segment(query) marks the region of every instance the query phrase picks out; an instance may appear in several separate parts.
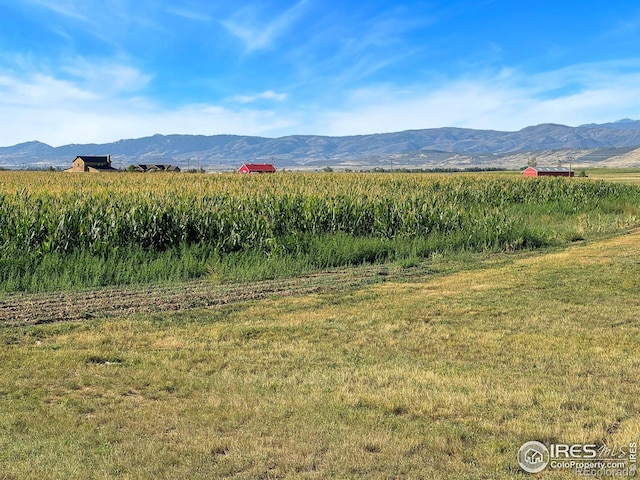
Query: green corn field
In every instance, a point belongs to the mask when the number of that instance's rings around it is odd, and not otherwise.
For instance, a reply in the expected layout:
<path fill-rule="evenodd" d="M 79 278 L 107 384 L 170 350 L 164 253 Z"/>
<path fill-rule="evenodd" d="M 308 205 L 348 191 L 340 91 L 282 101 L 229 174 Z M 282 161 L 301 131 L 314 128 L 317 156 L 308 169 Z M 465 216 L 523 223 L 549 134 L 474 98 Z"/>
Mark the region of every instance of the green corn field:
<path fill-rule="evenodd" d="M 603 231 L 637 224 L 640 201 L 640 189 L 635 186 L 574 179 L 534 179 L 493 175 L 313 174 L 288 173 L 267 176 L 213 175 L 142 175 L 138 174 L 88 175 L 23 172 L 0 172 L 0 280 L 5 280 L 14 259 L 29 256 L 28 265 L 36 265 L 48 255 L 67 256 L 80 252 L 99 258 L 126 256 L 129 249 L 140 249 L 152 255 L 172 250 L 195 247 L 218 257 L 241 252 L 257 252 L 262 255 L 293 255 L 311 238 L 330 238 L 335 235 L 352 239 L 363 238 L 390 241 L 441 240 L 434 250 L 447 245 L 453 249 L 476 251 L 509 251 L 549 244 L 564 234 L 577 237 L 593 231 Z"/>

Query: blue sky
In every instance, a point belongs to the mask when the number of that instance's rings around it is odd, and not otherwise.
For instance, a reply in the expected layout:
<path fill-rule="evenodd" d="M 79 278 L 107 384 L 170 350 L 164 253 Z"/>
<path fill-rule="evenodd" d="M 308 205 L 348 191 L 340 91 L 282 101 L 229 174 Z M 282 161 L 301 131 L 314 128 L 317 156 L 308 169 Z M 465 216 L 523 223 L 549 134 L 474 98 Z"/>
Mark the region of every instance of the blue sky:
<path fill-rule="evenodd" d="M 157 134 L 233 134 L 275 137 L 293 134 L 350 135 L 450 126 L 515 131 L 529 125 L 551 122 L 572 125 L 640 117 L 640 4 L 630 0 L 551 0 L 404 1 L 370 0 L 330 2 L 323 0 L 230 1 L 226 0 L 0 0 L 0 146 L 37 139 L 55 146 L 70 143 L 106 142 Z"/>

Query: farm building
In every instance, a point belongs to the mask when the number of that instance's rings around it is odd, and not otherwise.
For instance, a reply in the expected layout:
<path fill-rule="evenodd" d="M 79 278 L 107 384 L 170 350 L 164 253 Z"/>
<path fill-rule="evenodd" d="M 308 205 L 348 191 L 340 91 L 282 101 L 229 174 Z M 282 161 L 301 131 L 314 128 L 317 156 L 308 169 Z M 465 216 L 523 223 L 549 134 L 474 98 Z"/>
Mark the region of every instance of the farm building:
<path fill-rule="evenodd" d="M 64 170 L 66 172 L 115 172 L 118 170 L 111 166 L 111 160 L 110 156 L 77 156 L 73 162 L 71 168 Z"/>
<path fill-rule="evenodd" d="M 161 171 L 174 172 L 181 172 L 180 168 L 176 166 L 164 164 L 141 164 L 135 166 L 134 171 L 139 172 L 157 172 Z"/>
<path fill-rule="evenodd" d="M 275 167 L 271 164 L 243 164 L 241 168 L 239 169 L 239 173 L 246 173 L 244 174 L 253 173 L 275 173 L 276 171 Z"/>
<path fill-rule="evenodd" d="M 561 176 L 574 177 L 574 171 L 569 168 L 565 167 L 527 167 L 522 173 L 523 175 L 528 177 L 549 176 Z"/>

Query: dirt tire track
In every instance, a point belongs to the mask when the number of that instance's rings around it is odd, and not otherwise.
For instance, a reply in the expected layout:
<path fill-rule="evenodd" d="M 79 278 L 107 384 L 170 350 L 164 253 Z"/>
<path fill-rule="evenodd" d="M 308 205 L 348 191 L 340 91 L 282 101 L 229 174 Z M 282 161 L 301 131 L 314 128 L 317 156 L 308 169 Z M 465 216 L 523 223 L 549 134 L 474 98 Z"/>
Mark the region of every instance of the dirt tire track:
<path fill-rule="evenodd" d="M 15 294 L 0 299 L 0 327 L 13 327 L 72 320 L 80 320 L 133 314 L 212 307 L 245 300 L 260 299 L 274 295 L 283 296 L 346 289 L 384 281 L 404 279 L 429 274 L 429 269 L 425 266 L 389 271 L 388 267 L 377 265 L 321 273 L 299 277 L 250 283 L 216 284 L 204 280 L 192 281 L 176 284 L 128 287 L 112 287 L 88 291 L 35 294 Z"/>

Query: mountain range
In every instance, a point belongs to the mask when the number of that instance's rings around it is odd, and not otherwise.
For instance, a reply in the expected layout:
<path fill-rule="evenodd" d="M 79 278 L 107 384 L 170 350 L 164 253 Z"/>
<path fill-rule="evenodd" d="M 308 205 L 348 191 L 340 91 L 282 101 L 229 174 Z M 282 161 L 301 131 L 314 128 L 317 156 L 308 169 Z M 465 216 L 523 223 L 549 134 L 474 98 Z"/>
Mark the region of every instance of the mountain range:
<path fill-rule="evenodd" d="M 576 127 L 554 124 L 544 124 L 527 127 L 516 132 L 454 128 L 440 128 L 365 135 L 336 137 L 307 135 L 295 135 L 278 138 L 228 135 L 158 135 L 103 144 L 73 144 L 55 147 L 36 141 L 0 148 L 0 167 L 9 168 L 67 168 L 77 155 L 111 155 L 114 166 L 124 168 L 129 165 L 159 163 L 176 165 L 182 168 L 203 168 L 207 170 L 234 170 L 244 163 L 274 163 L 278 168 L 311 170 L 327 167 L 354 170 L 388 166 L 416 168 L 451 167 L 504 167 L 518 168 L 532 156 L 544 158 L 554 162 L 570 157 L 578 164 L 599 162 L 631 152 L 640 146 L 640 120 L 623 119 L 612 123 L 583 125 Z"/>

